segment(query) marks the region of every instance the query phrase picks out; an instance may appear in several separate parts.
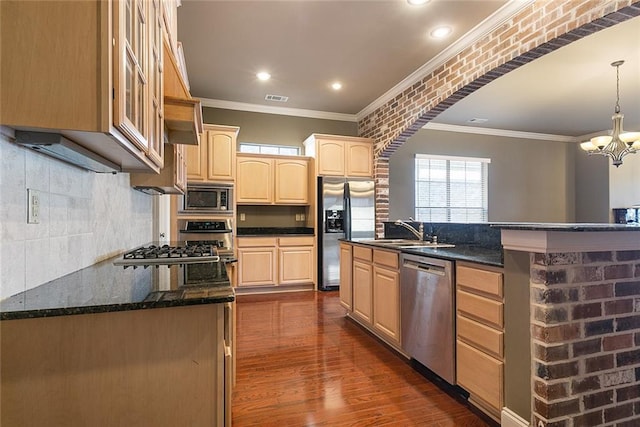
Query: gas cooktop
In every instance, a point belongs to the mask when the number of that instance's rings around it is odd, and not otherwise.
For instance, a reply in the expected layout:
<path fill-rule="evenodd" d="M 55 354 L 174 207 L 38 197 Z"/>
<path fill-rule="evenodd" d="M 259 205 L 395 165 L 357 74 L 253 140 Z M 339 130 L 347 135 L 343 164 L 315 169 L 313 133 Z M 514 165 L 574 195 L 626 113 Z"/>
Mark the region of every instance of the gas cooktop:
<path fill-rule="evenodd" d="M 114 265 L 122 266 L 126 267 L 131 266 L 135 267 L 140 266 L 146 267 L 153 265 L 157 267 L 161 265 L 189 264 L 220 261 L 216 245 L 202 243 L 194 244 L 187 244 L 181 245 L 152 245 L 139 247 L 124 253 L 122 259 L 114 261 Z"/>

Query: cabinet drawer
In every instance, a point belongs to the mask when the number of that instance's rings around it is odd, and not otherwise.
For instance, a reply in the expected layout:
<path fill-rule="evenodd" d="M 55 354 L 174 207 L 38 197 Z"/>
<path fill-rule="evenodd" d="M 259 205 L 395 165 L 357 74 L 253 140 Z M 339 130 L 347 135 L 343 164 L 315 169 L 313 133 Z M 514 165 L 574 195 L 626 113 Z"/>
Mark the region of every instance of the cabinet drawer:
<path fill-rule="evenodd" d="M 503 273 L 484 270 L 458 265 L 456 269 L 456 281 L 457 285 L 475 291 L 500 299 L 502 299 L 503 293 Z"/>
<path fill-rule="evenodd" d="M 457 290 L 457 300 L 456 304 L 458 313 L 472 318 L 488 325 L 501 329 L 503 328 L 503 304 L 499 302 L 460 290 Z"/>
<path fill-rule="evenodd" d="M 460 341 L 457 341 L 457 381 L 459 385 L 468 391 L 474 396 L 485 402 L 498 412 L 503 407 L 503 363 L 484 353 Z"/>
<path fill-rule="evenodd" d="M 395 252 L 380 250 L 373 250 L 373 259 L 374 263 L 397 269 L 399 268 L 399 253 Z"/>
<path fill-rule="evenodd" d="M 468 318 L 458 315 L 457 318 L 457 332 L 458 338 L 466 342 L 487 352 L 498 359 L 502 360 L 503 356 L 503 332 L 484 325 Z"/>
<path fill-rule="evenodd" d="M 373 252 L 371 248 L 360 246 L 354 246 L 353 249 L 353 258 L 362 260 L 370 262 L 372 261 L 372 252 Z"/>
<path fill-rule="evenodd" d="M 276 247 L 276 237 L 238 237 L 237 240 L 237 247 Z"/>
<path fill-rule="evenodd" d="M 284 237 L 278 238 L 278 246 L 313 246 L 315 237 L 311 236 L 301 236 L 297 237 Z"/>

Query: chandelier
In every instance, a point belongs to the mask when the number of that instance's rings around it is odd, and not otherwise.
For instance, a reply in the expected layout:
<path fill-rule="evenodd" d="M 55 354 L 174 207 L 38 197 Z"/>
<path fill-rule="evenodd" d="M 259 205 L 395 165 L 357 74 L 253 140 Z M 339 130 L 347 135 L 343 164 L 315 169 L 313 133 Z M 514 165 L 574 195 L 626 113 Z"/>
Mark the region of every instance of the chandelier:
<path fill-rule="evenodd" d="M 611 66 L 616 67 L 616 74 L 617 78 L 616 83 L 617 87 L 616 92 L 617 96 L 614 115 L 612 116 L 613 126 L 611 135 L 596 136 L 587 141 L 580 144 L 580 147 L 590 155 L 594 154 L 598 154 L 611 157 L 613 165 L 617 167 L 621 165 L 623 157 L 630 153 L 634 153 L 640 149 L 640 132 L 623 132 L 623 119 L 624 115 L 620 112 L 619 97 L 619 68 L 625 61 L 619 60 L 612 63 Z"/>

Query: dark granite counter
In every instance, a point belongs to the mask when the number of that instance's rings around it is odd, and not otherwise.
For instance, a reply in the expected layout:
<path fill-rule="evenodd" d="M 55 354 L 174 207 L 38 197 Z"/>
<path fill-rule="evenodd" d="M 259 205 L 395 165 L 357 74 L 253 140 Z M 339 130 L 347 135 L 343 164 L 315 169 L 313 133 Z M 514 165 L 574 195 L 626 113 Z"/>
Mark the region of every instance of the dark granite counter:
<path fill-rule="evenodd" d="M 248 236 L 280 236 L 303 235 L 314 235 L 314 229 L 309 227 L 237 227 L 237 236 L 241 237 Z"/>
<path fill-rule="evenodd" d="M 0 320 L 109 312 L 214 303 L 232 302 L 235 297 L 222 262 L 152 267 L 125 268 L 112 265 L 114 261 L 122 257 L 118 256 L 90 266 L 0 301 Z"/>
<path fill-rule="evenodd" d="M 491 223 L 490 226 L 497 228 L 511 230 L 549 231 L 578 232 L 609 231 L 640 231 L 640 224 L 636 223 L 632 224 L 589 223 Z"/>
<path fill-rule="evenodd" d="M 451 247 L 443 247 L 437 248 L 423 247 L 403 248 L 391 245 L 374 243 L 369 239 L 360 240 L 356 239 L 352 240 L 341 239 L 339 240 L 390 250 L 396 250 L 400 252 L 449 260 L 458 261 L 465 261 L 492 266 L 503 267 L 503 251 L 500 249 L 492 249 L 474 245 L 462 244 Z"/>

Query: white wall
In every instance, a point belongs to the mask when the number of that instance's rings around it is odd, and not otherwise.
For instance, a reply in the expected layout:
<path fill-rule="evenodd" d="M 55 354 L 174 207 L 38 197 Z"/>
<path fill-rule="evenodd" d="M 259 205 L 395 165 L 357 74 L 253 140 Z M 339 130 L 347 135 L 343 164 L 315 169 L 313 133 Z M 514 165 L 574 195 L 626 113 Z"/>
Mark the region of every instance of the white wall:
<path fill-rule="evenodd" d="M 623 160 L 623 164 L 617 168 L 611 165 L 611 161 L 607 158 L 609 165 L 609 189 L 610 199 L 609 203 L 611 208 L 627 208 L 636 205 L 640 205 L 640 153 L 627 155 Z M 604 157 L 601 161 L 605 161 Z"/>
<path fill-rule="evenodd" d="M 83 170 L 13 144 L 4 135 L 0 135 L 0 259 L 0 300 L 82 268 L 135 246 L 144 244 L 152 240 L 153 198 L 130 188 L 128 174 L 99 174 Z M 38 190 L 40 194 L 41 211 L 39 224 L 27 224 L 27 188 Z"/>

